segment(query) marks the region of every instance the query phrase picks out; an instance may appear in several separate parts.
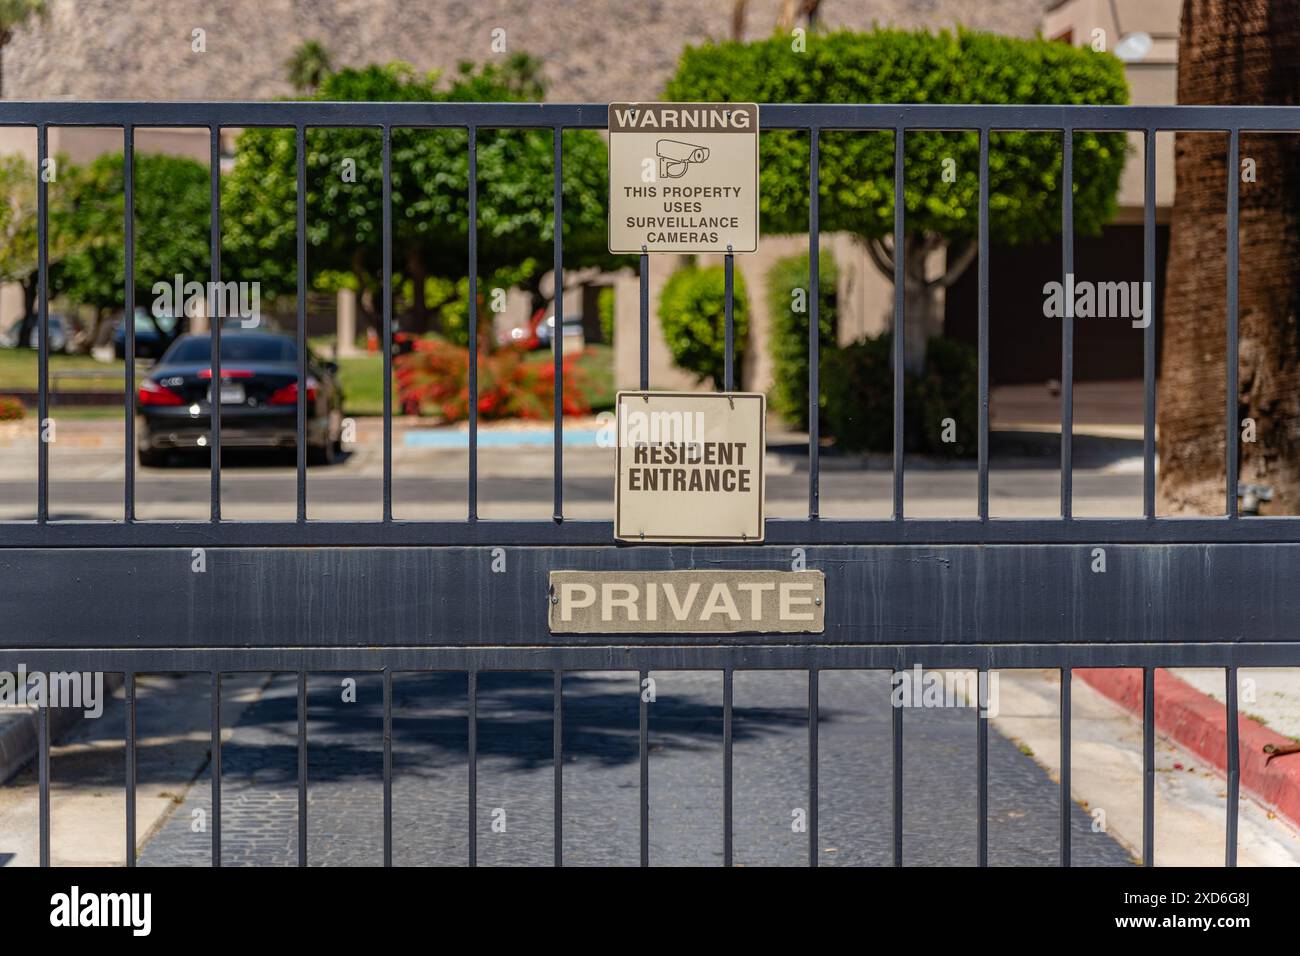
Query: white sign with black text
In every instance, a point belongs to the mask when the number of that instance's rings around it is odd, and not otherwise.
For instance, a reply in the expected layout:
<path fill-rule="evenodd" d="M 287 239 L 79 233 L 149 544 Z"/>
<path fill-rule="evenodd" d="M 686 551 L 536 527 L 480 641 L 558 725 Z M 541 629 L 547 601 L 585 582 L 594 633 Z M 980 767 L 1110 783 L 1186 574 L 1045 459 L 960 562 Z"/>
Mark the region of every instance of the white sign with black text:
<path fill-rule="evenodd" d="M 610 103 L 608 116 L 610 193 L 608 243 L 611 253 L 744 253 L 758 250 L 758 107 L 754 104 L 720 103 Z"/>

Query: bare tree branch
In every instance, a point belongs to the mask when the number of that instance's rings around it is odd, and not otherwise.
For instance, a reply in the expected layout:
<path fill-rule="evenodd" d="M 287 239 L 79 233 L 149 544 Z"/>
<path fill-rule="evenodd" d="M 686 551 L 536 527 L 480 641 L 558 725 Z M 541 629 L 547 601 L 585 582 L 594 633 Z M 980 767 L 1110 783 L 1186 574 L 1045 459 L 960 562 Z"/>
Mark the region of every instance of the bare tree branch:
<path fill-rule="evenodd" d="M 821 0 L 803 0 L 802 8 L 802 12 L 805 17 L 810 33 L 816 26 Z"/>
<path fill-rule="evenodd" d="M 732 21 L 732 37 L 733 41 L 742 42 L 744 37 L 744 30 L 746 14 L 746 9 L 748 0 L 733 0 Z"/>
<path fill-rule="evenodd" d="M 865 243 L 866 248 L 870 258 L 882 274 L 892 279 L 894 272 L 894 263 L 891 249 L 887 248 L 882 240 L 878 238 L 868 238 Z"/>
<path fill-rule="evenodd" d="M 976 257 L 978 249 L 976 243 L 966 242 L 954 250 L 950 245 L 945 272 L 938 278 L 929 282 L 928 285 L 936 285 L 949 289 L 960 277 Z"/>
<path fill-rule="evenodd" d="M 782 0 L 781 10 L 777 22 L 777 28 L 780 33 L 787 34 L 793 29 L 799 7 L 799 0 Z"/>

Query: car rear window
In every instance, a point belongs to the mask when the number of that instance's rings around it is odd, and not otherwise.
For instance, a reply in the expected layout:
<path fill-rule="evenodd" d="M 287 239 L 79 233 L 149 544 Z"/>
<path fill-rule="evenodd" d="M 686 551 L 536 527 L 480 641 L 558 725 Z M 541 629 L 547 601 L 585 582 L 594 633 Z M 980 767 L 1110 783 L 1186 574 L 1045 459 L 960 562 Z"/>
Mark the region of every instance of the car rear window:
<path fill-rule="evenodd" d="M 221 337 L 221 361 L 290 362 L 297 360 L 296 343 L 287 338 L 270 335 L 232 335 L 227 333 Z M 169 362 L 201 362 L 209 359 L 211 352 L 210 338 L 206 335 L 198 336 L 188 336 L 177 341 L 164 359 Z"/>

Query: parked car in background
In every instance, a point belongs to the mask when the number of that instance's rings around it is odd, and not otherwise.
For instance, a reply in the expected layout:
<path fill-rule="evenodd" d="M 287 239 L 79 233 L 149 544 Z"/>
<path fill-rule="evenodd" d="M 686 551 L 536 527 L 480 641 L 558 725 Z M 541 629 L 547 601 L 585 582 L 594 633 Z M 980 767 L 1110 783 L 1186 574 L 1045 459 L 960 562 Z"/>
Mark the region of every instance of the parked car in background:
<path fill-rule="evenodd" d="M 582 315 L 572 315 L 566 314 L 563 319 L 563 330 L 565 351 L 580 351 L 585 345 L 584 320 Z M 554 333 L 555 319 L 553 314 L 546 316 L 544 321 L 537 326 L 538 348 L 550 348 Z"/>
<path fill-rule="evenodd" d="M 513 344 L 531 350 L 551 347 L 555 323 L 554 314 L 543 308 L 536 311 L 530 318 L 526 325 L 510 329 L 508 341 L 503 339 L 502 344 Z M 566 315 L 563 320 L 563 331 L 566 351 L 579 351 L 585 346 L 583 315 Z"/>
<path fill-rule="evenodd" d="M 223 330 L 220 339 L 220 380 L 214 390 L 210 360 L 212 344 L 208 334 L 185 334 L 177 338 L 140 383 L 137 396 L 137 455 L 142 466 L 166 465 L 173 450 L 207 448 L 210 440 L 211 402 L 215 391 L 220 407 L 221 443 L 223 448 L 291 449 L 297 446 L 298 348 L 294 338 L 280 333 Z M 341 450 L 343 396 L 337 382 L 337 366 L 308 353 L 306 363 L 305 424 L 308 458 L 313 464 L 333 464 Z"/>
<path fill-rule="evenodd" d="M 75 335 L 75 326 L 70 319 L 60 314 L 50 313 L 48 317 L 49 339 L 49 352 L 54 353 L 63 353 L 68 351 Z M 20 318 L 13 323 L 0 339 L 0 345 L 7 347 L 18 347 L 23 320 Z M 26 345 L 33 349 L 39 348 L 39 322 L 30 329 Z"/>
<path fill-rule="evenodd" d="M 160 316 L 155 320 L 148 311 L 139 307 L 135 311 L 135 353 L 137 358 L 159 359 L 172 341 L 172 334 L 176 325 L 175 317 L 167 315 Z M 126 329 L 124 319 L 120 316 L 115 323 L 113 335 L 114 354 L 119 359 L 126 359 Z"/>

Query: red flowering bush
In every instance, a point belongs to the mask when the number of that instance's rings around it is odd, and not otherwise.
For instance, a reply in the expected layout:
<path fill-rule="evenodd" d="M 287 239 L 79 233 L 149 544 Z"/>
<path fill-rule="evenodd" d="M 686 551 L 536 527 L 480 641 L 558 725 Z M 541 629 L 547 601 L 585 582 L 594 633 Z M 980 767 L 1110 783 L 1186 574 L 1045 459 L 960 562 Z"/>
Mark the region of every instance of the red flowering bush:
<path fill-rule="evenodd" d="M 18 398 L 11 396 L 0 395 L 0 422 L 6 421 L 19 420 L 23 418 L 25 413 L 24 407 Z"/>
<path fill-rule="evenodd" d="M 419 339 L 411 352 L 395 358 L 394 364 L 398 397 L 403 411 L 409 414 L 434 413 L 449 422 L 465 420 L 469 414 L 469 350 L 441 340 Z M 550 359 L 529 359 L 529 353 L 517 348 L 505 348 L 494 353 L 478 355 L 478 411 L 480 419 L 544 419 L 553 416 L 554 362 Z M 583 372 L 576 366 L 579 353 L 564 356 L 562 410 L 564 415 L 587 415 L 591 409 L 582 388 Z"/>

